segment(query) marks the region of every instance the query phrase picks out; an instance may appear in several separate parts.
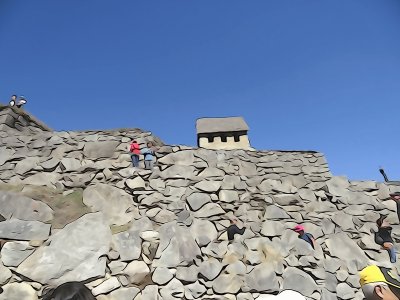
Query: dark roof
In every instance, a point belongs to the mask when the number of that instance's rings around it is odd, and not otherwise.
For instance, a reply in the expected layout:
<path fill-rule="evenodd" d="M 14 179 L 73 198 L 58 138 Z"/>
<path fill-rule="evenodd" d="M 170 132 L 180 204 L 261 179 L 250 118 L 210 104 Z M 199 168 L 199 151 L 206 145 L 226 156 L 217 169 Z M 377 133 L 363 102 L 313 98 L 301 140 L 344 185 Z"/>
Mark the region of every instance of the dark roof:
<path fill-rule="evenodd" d="M 228 132 L 245 131 L 249 130 L 248 126 L 242 117 L 222 117 L 220 118 L 203 118 L 197 119 L 196 124 L 197 134 L 206 133 Z"/>

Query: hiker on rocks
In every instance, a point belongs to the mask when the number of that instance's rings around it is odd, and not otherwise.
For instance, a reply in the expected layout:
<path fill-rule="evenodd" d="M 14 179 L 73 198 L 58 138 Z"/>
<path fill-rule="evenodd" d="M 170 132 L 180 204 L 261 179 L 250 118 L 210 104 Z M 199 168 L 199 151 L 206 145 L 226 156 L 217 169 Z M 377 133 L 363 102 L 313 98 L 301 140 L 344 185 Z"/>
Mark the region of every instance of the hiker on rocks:
<path fill-rule="evenodd" d="M 230 220 L 230 224 L 231 224 L 227 229 L 228 240 L 230 241 L 230 242 L 234 240 L 234 235 L 237 234 L 243 235 L 245 231 L 246 228 L 244 226 L 241 230 L 237 225 L 237 221 L 238 221 L 235 217 L 235 219 Z"/>
<path fill-rule="evenodd" d="M 377 227 L 378 225 L 378 230 L 375 234 L 375 242 L 383 247 L 383 249 L 387 250 L 388 251 L 391 263 L 395 263 L 396 261 L 396 254 L 394 246 L 394 242 L 391 236 L 392 227 L 391 227 L 389 223 L 385 220 L 387 216 L 382 216 L 376 221 Z"/>
<path fill-rule="evenodd" d="M 154 154 L 156 150 L 152 142 L 147 142 L 147 147 L 143 148 L 141 152 L 144 156 L 144 162 L 146 171 L 147 170 L 152 170 L 153 168 L 153 160 Z"/>
<path fill-rule="evenodd" d="M 27 101 L 24 96 L 20 96 L 16 105 L 19 109 L 20 108 L 25 104 L 27 103 Z"/>
<path fill-rule="evenodd" d="M 296 225 L 293 229 L 295 232 L 299 234 L 298 237 L 299 238 L 304 240 L 305 241 L 315 250 L 316 241 L 312 234 L 305 232 L 305 230 L 304 226 L 300 225 Z"/>
<path fill-rule="evenodd" d="M 391 194 L 390 193 L 390 197 L 395 201 L 397 209 L 397 213 L 399 222 L 400 224 L 400 192 L 395 192 Z"/>
<path fill-rule="evenodd" d="M 67 282 L 62 284 L 55 289 L 47 293 L 43 298 L 43 300 L 96 300 L 96 299 L 91 292 L 83 283 L 79 282 Z"/>
<path fill-rule="evenodd" d="M 137 168 L 138 166 L 139 168 L 139 156 L 141 152 L 140 151 L 140 147 L 136 140 L 133 140 L 130 145 L 131 158 L 132 160 L 133 167 Z"/>
<path fill-rule="evenodd" d="M 400 281 L 393 276 L 394 272 L 387 268 L 379 267 L 375 265 L 371 265 L 364 268 L 360 273 L 360 284 L 365 297 L 368 300 L 400 300 Z"/>
<path fill-rule="evenodd" d="M 10 100 L 9 105 L 12 107 L 16 105 L 17 99 L 17 95 L 12 95 Z"/>

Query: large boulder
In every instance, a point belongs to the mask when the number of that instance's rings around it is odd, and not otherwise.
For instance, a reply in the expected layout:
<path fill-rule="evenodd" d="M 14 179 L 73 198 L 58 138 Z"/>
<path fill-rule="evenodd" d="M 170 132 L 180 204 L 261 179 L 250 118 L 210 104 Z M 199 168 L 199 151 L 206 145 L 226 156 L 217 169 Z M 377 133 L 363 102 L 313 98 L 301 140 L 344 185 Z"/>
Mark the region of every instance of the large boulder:
<path fill-rule="evenodd" d="M 336 257 L 343 261 L 347 266 L 350 273 L 355 274 L 360 270 L 365 267 L 369 264 L 369 259 L 357 244 L 345 233 L 341 232 L 330 236 L 325 242 L 331 254 L 331 256 Z"/>
<path fill-rule="evenodd" d="M 138 216 L 137 208 L 133 207 L 133 201 L 131 196 L 122 190 L 109 185 L 99 183 L 86 188 L 83 193 L 83 200 L 84 204 L 90 207 L 94 211 L 101 211 L 105 215 L 109 225 L 115 225 L 119 226 L 124 225 L 131 221 L 134 218 Z"/>
<path fill-rule="evenodd" d="M 85 215 L 74 222 L 67 225 L 49 239 L 49 243 L 40 247 L 17 268 L 17 273 L 38 282 L 55 285 L 69 281 L 80 281 L 105 275 L 106 254 L 108 253 L 111 241 L 111 232 L 109 227 L 105 221 L 102 213 L 93 213 Z"/>
<path fill-rule="evenodd" d="M 0 300 L 37 300 L 38 298 L 36 293 L 32 286 L 28 284 L 23 282 L 21 283 L 14 282 L 6 285 L 3 288 L 4 292 L 0 294 Z"/>
<path fill-rule="evenodd" d="M 183 226 L 178 225 L 176 222 L 173 222 L 162 225 L 159 230 L 160 234 L 160 244 L 157 250 L 156 255 L 157 261 L 153 262 L 153 266 L 166 267 L 175 267 L 181 265 L 188 265 L 195 259 L 197 255 L 201 255 L 199 247 L 195 241 L 189 229 Z"/>
<path fill-rule="evenodd" d="M 47 224 L 37 221 L 25 221 L 17 219 L 11 219 L 1 222 L 0 223 L 0 239 L 23 240 L 23 241 L 36 240 L 46 240 L 49 235 L 51 225 Z"/>
<path fill-rule="evenodd" d="M 30 198 L 10 192 L 0 191 L 0 214 L 7 219 L 14 218 L 27 221 L 36 221 L 47 222 L 53 219 L 53 212 L 51 208 L 43 202 L 34 200 Z"/>
<path fill-rule="evenodd" d="M 102 142 L 96 141 L 98 142 L 87 142 L 84 147 L 83 152 L 84 156 L 87 158 L 93 159 L 106 158 L 111 158 L 117 150 L 116 149 L 119 144 L 119 142 L 113 141 L 100 141 Z"/>

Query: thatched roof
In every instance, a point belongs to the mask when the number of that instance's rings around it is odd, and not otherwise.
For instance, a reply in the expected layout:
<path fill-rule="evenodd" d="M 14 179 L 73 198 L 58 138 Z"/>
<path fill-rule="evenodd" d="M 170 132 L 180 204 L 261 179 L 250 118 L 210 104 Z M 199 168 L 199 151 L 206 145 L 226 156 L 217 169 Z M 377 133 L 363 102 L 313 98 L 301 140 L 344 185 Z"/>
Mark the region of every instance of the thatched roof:
<path fill-rule="evenodd" d="M 242 131 L 248 131 L 249 127 L 248 126 L 242 117 L 223 117 L 219 118 L 201 118 L 196 120 L 196 126 L 197 134 L 206 133 L 231 132 Z"/>

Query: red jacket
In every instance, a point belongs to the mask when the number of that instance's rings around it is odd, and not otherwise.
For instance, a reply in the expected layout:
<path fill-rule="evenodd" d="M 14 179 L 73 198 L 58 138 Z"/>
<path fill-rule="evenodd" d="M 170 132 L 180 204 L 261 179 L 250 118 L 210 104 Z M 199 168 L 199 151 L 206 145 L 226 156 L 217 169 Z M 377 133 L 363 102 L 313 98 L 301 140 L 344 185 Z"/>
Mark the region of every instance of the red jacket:
<path fill-rule="evenodd" d="M 140 155 L 140 148 L 138 143 L 136 143 L 132 142 L 130 146 L 130 152 L 137 155 Z"/>

